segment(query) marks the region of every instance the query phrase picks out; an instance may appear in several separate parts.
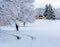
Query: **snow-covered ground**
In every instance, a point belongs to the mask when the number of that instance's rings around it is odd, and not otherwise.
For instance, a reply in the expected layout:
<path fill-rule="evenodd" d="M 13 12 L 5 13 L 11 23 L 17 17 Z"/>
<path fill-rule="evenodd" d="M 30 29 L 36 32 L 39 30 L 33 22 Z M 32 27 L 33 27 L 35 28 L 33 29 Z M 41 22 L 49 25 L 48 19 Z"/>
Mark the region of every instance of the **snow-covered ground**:
<path fill-rule="evenodd" d="M 27 27 L 23 27 L 21 24 L 19 27 L 19 32 L 15 30 L 15 27 L 0 27 L 1 31 L 0 29 L 0 47 L 60 47 L 60 28 L 59 30 L 60 26 L 60 20 L 36 20 L 35 23 L 27 23 L 26 26 Z M 21 37 L 19 38 L 21 39 L 17 39 L 16 35 L 17 36 Z"/>

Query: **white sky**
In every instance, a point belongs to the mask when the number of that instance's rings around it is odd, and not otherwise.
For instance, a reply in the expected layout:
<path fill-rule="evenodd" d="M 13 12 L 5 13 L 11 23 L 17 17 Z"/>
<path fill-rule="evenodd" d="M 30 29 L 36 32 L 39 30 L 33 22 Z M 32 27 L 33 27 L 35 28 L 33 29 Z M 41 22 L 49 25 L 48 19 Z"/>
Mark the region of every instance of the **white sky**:
<path fill-rule="evenodd" d="M 36 9 L 36 7 L 38 7 L 43 8 L 41 7 L 45 7 L 45 5 L 50 3 L 53 7 L 54 8 L 60 8 L 60 0 L 35 0 L 34 4 Z"/>

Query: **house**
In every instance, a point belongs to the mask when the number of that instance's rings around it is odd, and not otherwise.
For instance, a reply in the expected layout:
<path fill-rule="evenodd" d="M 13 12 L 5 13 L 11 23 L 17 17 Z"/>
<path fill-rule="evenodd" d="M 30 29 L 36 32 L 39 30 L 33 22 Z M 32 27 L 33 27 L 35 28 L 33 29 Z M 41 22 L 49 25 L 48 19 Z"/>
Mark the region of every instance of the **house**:
<path fill-rule="evenodd" d="M 46 17 L 41 15 L 37 16 L 39 15 L 35 16 L 35 19 L 46 19 Z"/>

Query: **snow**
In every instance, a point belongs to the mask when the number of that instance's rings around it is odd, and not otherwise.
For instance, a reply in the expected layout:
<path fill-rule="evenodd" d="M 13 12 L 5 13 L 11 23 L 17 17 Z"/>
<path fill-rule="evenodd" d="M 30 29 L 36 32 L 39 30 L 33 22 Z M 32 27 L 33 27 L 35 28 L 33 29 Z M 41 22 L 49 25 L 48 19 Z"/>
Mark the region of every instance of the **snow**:
<path fill-rule="evenodd" d="M 0 47 L 60 47 L 60 28 L 59 30 L 60 26 L 60 20 L 37 20 L 33 23 L 26 23 L 26 27 L 23 27 L 21 23 L 21 25 L 19 25 L 19 31 L 17 31 L 15 30 L 15 26 L 9 27 L 11 26 L 4 26 L 0 27 L 1 31 L 0 29 Z M 16 35 L 20 37 L 19 41 L 14 35 Z"/>

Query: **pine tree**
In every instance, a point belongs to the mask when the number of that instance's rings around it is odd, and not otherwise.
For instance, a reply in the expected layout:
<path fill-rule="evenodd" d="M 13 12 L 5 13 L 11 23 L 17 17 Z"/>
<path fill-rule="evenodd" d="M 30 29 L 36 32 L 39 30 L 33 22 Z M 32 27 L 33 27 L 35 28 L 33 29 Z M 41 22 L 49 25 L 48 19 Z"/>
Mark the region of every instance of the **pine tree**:
<path fill-rule="evenodd" d="M 55 17 L 55 14 L 52 8 L 51 4 L 47 5 L 46 6 L 45 11 L 43 15 L 47 18 L 45 19 L 53 19 L 54 21 Z"/>
<path fill-rule="evenodd" d="M 45 11 L 43 15 L 46 17 L 48 14 L 48 5 L 46 5 Z"/>

